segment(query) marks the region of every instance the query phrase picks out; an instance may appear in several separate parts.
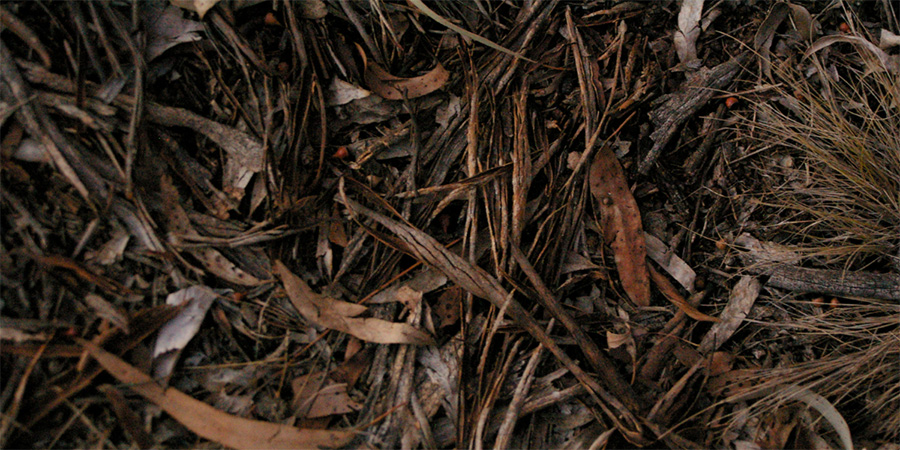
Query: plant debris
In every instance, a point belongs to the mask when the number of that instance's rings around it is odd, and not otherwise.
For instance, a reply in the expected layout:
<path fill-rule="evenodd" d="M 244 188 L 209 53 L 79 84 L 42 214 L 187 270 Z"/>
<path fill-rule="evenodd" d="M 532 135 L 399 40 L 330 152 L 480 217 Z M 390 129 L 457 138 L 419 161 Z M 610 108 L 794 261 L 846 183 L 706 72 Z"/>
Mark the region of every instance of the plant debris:
<path fill-rule="evenodd" d="M 0 17 L 0 442 L 4 448 L 734 448 L 890 448 L 900 437 L 900 304 L 900 19 L 892 2 L 629 2 L 544 0 L 523 2 L 154 0 L 145 2 L 3 2 Z"/>

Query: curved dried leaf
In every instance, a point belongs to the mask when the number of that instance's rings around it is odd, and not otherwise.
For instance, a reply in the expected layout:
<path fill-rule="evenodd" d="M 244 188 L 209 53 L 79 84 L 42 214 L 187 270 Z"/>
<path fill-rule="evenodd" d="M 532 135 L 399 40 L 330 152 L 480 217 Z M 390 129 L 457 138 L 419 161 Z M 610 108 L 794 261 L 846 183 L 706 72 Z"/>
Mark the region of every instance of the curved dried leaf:
<path fill-rule="evenodd" d="M 365 306 L 333 299 L 314 292 L 304 280 L 294 274 L 280 261 L 276 261 L 273 269 L 282 280 L 286 292 L 292 303 L 302 316 L 320 326 L 349 334 L 365 341 L 386 344 L 400 344 L 431 345 L 435 342 L 429 334 L 408 324 L 390 322 L 379 319 L 353 317 L 367 311 Z"/>
<path fill-rule="evenodd" d="M 682 63 L 686 63 L 697 60 L 696 41 L 701 32 L 700 21 L 704 4 L 704 0 L 683 0 L 678 17 L 678 29 L 674 34 L 674 43 L 679 59 Z"/>
<path fill-rule="evenodd" d="M 815 22 L 807 9 L 800 5 L 788 3 L 792 19 L 795 27 L 800 34 L 807 42 L 811 42 L 815 36 L 816 31 Z"/>
<path fill-rule="evenodd" d="M 634 303 L 638 306 L 649 306 L 650 300 L 649 275 L 646 260 L 647 254 L 639 209 L 626 181 L 621 165 L 611 150 L 605 147 L 599 150 L 590 169 L 590 190 L 599 202 L 604 239 L 613 251 L 618 272 L 623 288 Z"/>
<path fill-rule="evenodd" d="M 822 49 L 839 42 L 851 43 L 857 46 L 857 48 L 863 48 L 869 51 L 871 55 L 875 56 L 880 63 L 883 69 L 896 73 L 895 69 L 891 67 L 890 56 L 885 52 L 870 41 L 857 36 L 835 35 L 822 37 L 810 46 L 810 47 L 804 54 L 804 58 L 806 58 Z M 867 56 L 861 52 L 860 52 L 861 56 Z"/>
<path fill-rule="evenodd" d="M 717 349 L 732 336 L 747 315 L 759 295 L 761 285 L 756 278 L 744 275 L 732 290 L 728 303 L 720 315 L 720 321 L 714 324 L 701 341 L 698 350 L 701 354 L 707 354 Z"/>
<path fill-rule="evenodd" d="M 205 13 L 219 2 L 219 0 L 170 0 L 170 3 L 175 6 L 192 11 L 197 12 L 201 19 L 205 14 Z"/>
<path fill-rule="evenodd" d="M 287 425 L 241 418 L 218 410 L 173 388 L 163 388 L 149 376 L 110 353 L 88 341 L 80 340 L 83 346 L 99 364 L 117 379 L 131 389 L 157 405 L 179 422 L 199 436 L 229 447 L 239 449 L 335 447 L 346 445 L 356 434 L 351 431 L 341 431 L 302 429 Z"/>
<path fill-rule="evenodd" d="M 427 73 L 418 77 L 406 78 L 397 77 L 389 73 L 375 63 L 371 62 L 366 66 L 365 79 L 371 90 L 378 95 L 389 100 L 402 100 L 405 94 L 407 99 L 417 98 L 431 93 L 443 87 L 449 78 L 449 73 L 440 63 L 433 69 Z"/>
<path fill-rule="evenodd" d="M 218 296 L 213 290 L 206 286 L 196 285 L 172 293 L 167 296 L 166 305 L 177 306 L 189 301 L 187 306 L 181 309 L 178 315 L 161 327 L 154 346 L 153 355 L 155 357 L 170 351 L 183 349 L 193 338 L 199 330 L 208 310 Z"/>
<path fill-rule="evenodd" d="M 681 296 L 665 276 L 661 274 L 648 265 L 650 274 L 660 291 L 670 302 L 676 306 L 688 316 L 696 320 L 700 321 L 719 322 L 719 319 L 705 314 L 699 311 Z"/>

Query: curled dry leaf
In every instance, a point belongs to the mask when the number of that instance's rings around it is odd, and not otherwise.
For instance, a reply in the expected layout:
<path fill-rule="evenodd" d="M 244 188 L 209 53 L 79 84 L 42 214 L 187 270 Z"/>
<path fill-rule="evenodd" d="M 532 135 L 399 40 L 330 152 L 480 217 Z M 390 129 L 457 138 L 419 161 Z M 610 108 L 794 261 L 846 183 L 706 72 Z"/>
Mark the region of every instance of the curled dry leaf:
<path fill-rule="evenodd" d="M 281 261 L 276 261 L 274 269 L 276 273 L 282 280 L 286 292 L 292 303 L 302 316 L 320 326 L 349 334 L 365 341 L 386 344 L 402 344 L 430 345 L 435 342 L 428 333 L 404 323 L 396 323 L 373 318 L 361 318 L 355 317 L 366 311 L 367 307 L 330 298 L 314 292 L 304 280 L 290 272 Z"/>
<path fill-rule="evenodd" d="M 198 331 L 209 309 L 217 296 L 213 290 L 205 286 L 192 286 L 167 295 L 166 304 L 170 306 L 179 306 L 187 302 L 186 306 L 181 309 L 178 315 L 161 327 L 155 343 L 153 352 L 154 364 L 154 377 L 159 378 L 169 377 L 182 349 L 191 341 Z"/>
<path fill-rule="evenodd" d="M 590 170 L 590 191 L 598 199 L 604 239 L 613 251 L 622 287 L 637 306 L 649 306 L 650 300 L 649 275 L 646 260 L 647 254 L 639 209 L 626 181 L 622 168 L 612 151 L 605 147 L 599 150 Z"/>
<path fill-rule="evenodd" d="M 407 100 L 423 96 L 442 88 L 449 78 L 449 73 L 440 63 L 433 69 L 427 73 L 418 77 L 404 78 L 394 76 L 373 62 L 371 62 L 366 66 L 365 79 L 371 90 L 378 95 L 389 100 L 402 100 L 405 94 Z"/>
<path fill-rule="evenodd" d="M 822 49 L 839 42 L 849 43 L 854 45 L 859 49 L 864 49 L 869 52 L 860 52 L 867 64 L 869 70 L 885 70 L 894 74 L 900 74 L 900 63 L 889 55 L 883 50 L 871 42 L 858 36 L 833 35 L 822 38 L 813 43 L 805 53 L 803 58 L 806 58 Z M 864 58 L 869 55 L 874 56 L 877 60 L 880 67 L 876 66 L 870 58 Z"/>
<path fill-rule="evenodd" d="M 683 0 L 678 17 L 678 29 L 674 34 L 674 43 L 679 59 L 682 63 L 688 63 L 697 59 L 696 41 L 701 32 L 700 21 L 702 14 L 704 0 Z"/>
<path fill-rule="evenodd" d="M 119 358 L 88 341 L 79 340 L 81 344 L 102 367 L 122 383 L 158 406 L 183 425 L 201 437 L 228 447 L 239 449 L 336 447 L 346 445 L 356 433 L 350 431 L 302 429 L 287 425 L 247 419 L 225 413 L 191 397 L 173 388 L 164 388 L 158 384 L 149 376 Z"/>
<path fill-rule="evenodd" d="M 197 12 L 201 19 L 205 14 L 205 13 L 219 2 L 219 0 L 170 0 L 170 3 L 175 6 L 192 11 Z"/>
<path fill-rule="evenodd" d="M 759 294 L 761 286 L 756 278 L 744 275 L 732 290 L 728 303 L 720 315 L 720 322 L 715 323 L 702 340 L 698 349 L 701 354 L 706 354 L 717 349 L 734 334 L 753 305 Z"/>
<path fill-rule="evenodd" d="M 686 290 L 691 293 L 694 293 L 696 276 L 696 272 L 682 259 L 676 255 L 672 249 L 665 245 L 661 240 L 650 234 L 645 232 L 644 235 L 648 256 L 661 266 L 670 275 Z"/>

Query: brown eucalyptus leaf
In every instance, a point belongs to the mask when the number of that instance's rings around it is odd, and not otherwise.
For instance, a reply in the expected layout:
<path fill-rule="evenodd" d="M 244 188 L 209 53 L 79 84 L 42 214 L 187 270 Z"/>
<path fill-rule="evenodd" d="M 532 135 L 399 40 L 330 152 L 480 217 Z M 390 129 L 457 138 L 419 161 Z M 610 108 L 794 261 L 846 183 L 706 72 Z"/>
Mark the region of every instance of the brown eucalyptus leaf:
<path fill-rule="evenodd" d="M 173 388 L 163 388 L 150 377 L 113 354 L 88 341 L 80 340 L 81 344 L 101 366 L 124 385 L 154 403 L 183 425 L 202 438 L 211 440 L 225 446 L 238 449 L 340 447 L 346 444 L 356 435 L 353 431 L 335 430 L 301 429 L 288 425 L 242 418 L 220 411 Z"/>
<path fill-rule="evenodd" d="M 646 259 L 647 253 L 641 221 L 640 211 L 627 183 L 622 167 L 612 151 L 606 147 L 599 149 L 590 170 L 590 191 L 598 199 L 604 239 L 613 251 L 618 272 L 623 288 L 634 303 L 638 306 L 649 306 L 650 300 L 649 276 Z"/>
<path fill-rule="evenodd" d="M 423 96 L 442 88 L 449 78 L 449 73 L 440 63 L 432 70 L 421 76 L 409 78 L 402 78 L 393 75 L 371 61 L 366 68 L 365 79 L 371 90 L 385 99 L 392 100 L 402 100 L 405 94 L 407 100 Z"/>
<path fill-rule="evenodd" d="M 280 261 L 276 261 L 274 269 L 283 282 L 285 290 L 292 303 L 302 316 L 320 326 L 349 334 L 365 341 L 386 344 L 401 344 L 430 345 L 435 343 L 429 334 L 406 323 L 396 323 L 374 318 L 361 318 L 355 317 L 366 311 L 367 307 L 330 298 L 314 292 L 304 280 L 294 274 Z"/>

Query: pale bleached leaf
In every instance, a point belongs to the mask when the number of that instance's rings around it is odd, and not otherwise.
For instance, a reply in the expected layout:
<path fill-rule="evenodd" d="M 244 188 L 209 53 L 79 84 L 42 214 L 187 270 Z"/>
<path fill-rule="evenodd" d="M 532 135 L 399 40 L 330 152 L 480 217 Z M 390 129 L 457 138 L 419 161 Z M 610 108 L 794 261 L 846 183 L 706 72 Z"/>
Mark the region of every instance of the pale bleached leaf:
<path fill-rule="evenodd" d="M 883 50 L 896 46 L 900 46 L 900 36 L 889 31 L 885 29 L 881 29 L 879 43 L 879 47 Z"/>
<path fill-rule="evenodd" d="M 107 320 L 114 325 L 127 333 L 129 330 L 128 322 L 129 323 L 128 317 L 120 310 L 103 298 L 95 294 L 87 294 L 84 298 L 85 304 L 99 317 Z"/>
<path fill-rule="evenodd" d="M 191 11 L 197 12 L 201 19 L 205 14 L 209 10 L 219 2 L 219 0 L 170 0 L 170 3 L 175 6 Z"/>
<path fill-rule="evenodd" d="M 761 287 L 760 283 L 755 277 L 743 276 L 732 290 L 727 304 L 719 317 L 720 321 L 714 324 L 701 341 L 698 350 L 701 354 L 707 354 L 717 349 L 734 334 L 754 304 L 759 294 Z"/>
<path fill-rule="evenodd" d="M 327 100 L 326 105 L 331 106 L 343 105 L 358 99 L 364 98 L 372 94 L 367 90 L 338 78 L 334 78 L 327 91 Z"/>
<path fill-rule="evenodd" d="M 659 239 L 645 231 L 644 235 L 648 256 L 658 264 L 682 286 L 686 290 L 691 293 L 694 293 L 694 285 L 696 277 L 696 273 L 684 260 L 679 257 L 667 246 Z"/>
<path fill-rule="evenodd" d="M 180 350 L 184 348 L 196 334 L 205 317 L 208 310 L 218 295 L 211 289 L 205 286 L 196 285 L 177 291 L 168 295 L 165 304 L 172 306 L 178 306 L 186 302 L 190 302 L 179 314 L 160 329 L 153 351 L 153 357 L 157 357 L 167 352 Z"/>
<path fill-rule="evenodd" d="M 689 63 L 697 59 L 696 41 L 701 32 L 700 22 L 704 3 L 704 0 L 683 0 L 678 17 L 678 29 L 674 34 L 674 43 L 679 59 L 682 63 Z"/>
<path fill-rule="evenodd" d="M 181 9 L 171 5 L 164 8 L 151 7 L 152 3 L 148 2 L 143 10 L 142 18 L 147 34 L 147 43 L 145 51 L 146 61 L 151 61 L 161 55 L 167 50 L 181 43 L 197 41 L 203 38 L 199 33 L 204 30 L 204 25 L 199 22 L 183 18 Z"/>

